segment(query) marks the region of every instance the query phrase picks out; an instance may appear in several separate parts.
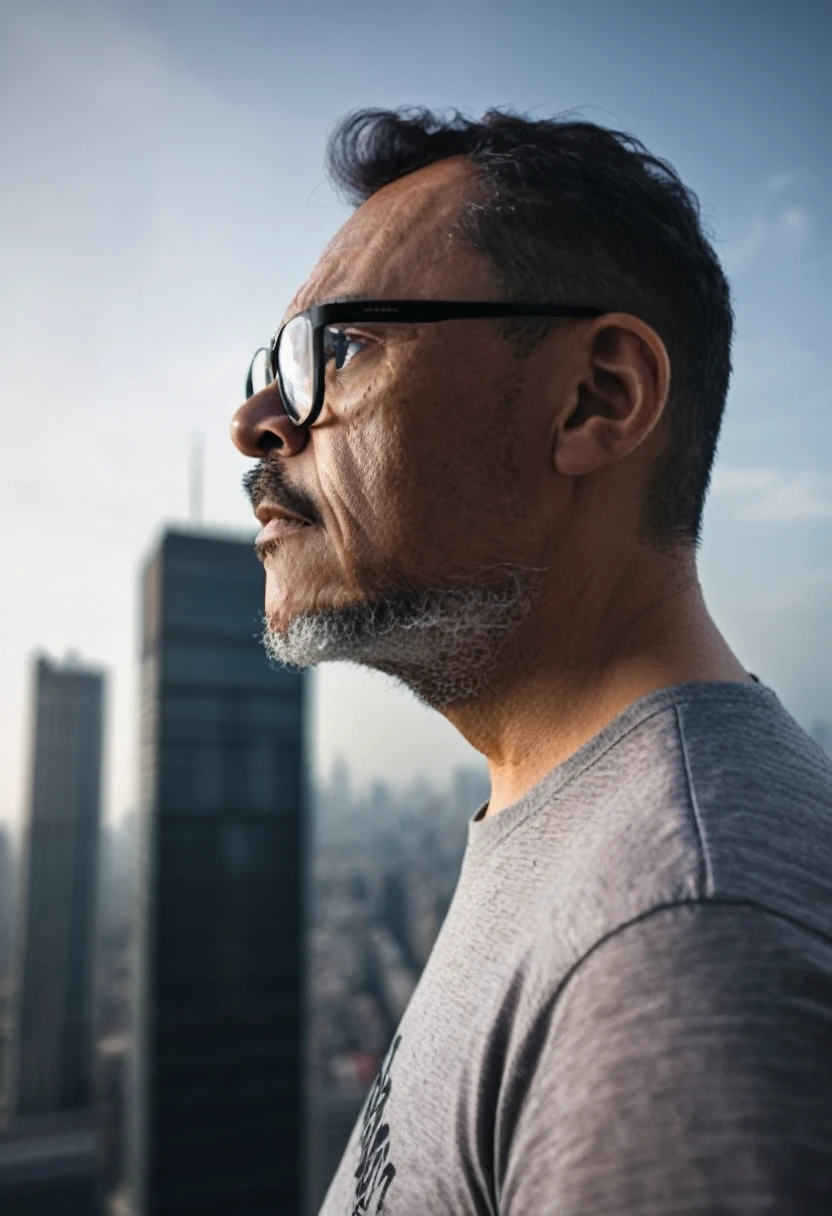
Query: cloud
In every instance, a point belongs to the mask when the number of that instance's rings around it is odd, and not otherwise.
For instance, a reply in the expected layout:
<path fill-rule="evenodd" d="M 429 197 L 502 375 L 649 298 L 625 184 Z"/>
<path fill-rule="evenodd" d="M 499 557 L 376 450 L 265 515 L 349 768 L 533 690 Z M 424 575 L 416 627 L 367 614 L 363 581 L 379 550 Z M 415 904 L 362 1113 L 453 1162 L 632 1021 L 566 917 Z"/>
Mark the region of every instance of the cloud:
<path fill-rule="evenodd" d="M 764 468 L 745 468 L 733 466 L 720 466 L 715 469 L 712 484 L 712 492 L 716 494 L 731 494 L 767 491 L 774 485 L 780 475 L 775 470 Z"/>
<path fill-rule="evenodd" d="M 798 202 L 774 204 L 764 199 L 744 231 L 727 243 L 724 256 L 727 265 L 734 271 L 745 269 L 754 263 L 764 251 L 769 251 L 779 246 L 796 251 L 804 249 L 809 242 L 814 229 L 813 216 L 806 206 Z M 781 173 L 770 176 L 763 184 L 764 193 L 768 195 L 781 193 L 797 182 L 797 175 L 792 173 Z"/>
<path fill-rule="evenodd" d="M 766 192 L 774 194 L 784 192 L 797 183 L 798 179 L 798 174 L 792 171 L 783 171 L 772 174 L 764 180 L 763 187 Z"/>
<path fill-rule="evenodd" d="M 778 221 L 780 231 L 795 244 L 802 246 L 806 244 L 811 234 L 812 226 L 812 218 L 808 210 L 804 207 L 797 205 L 786 208 L 781 214 Z"/>
<path fill-rule="evenodd" d="M 718 466 L 715 470 L 712 483 L 712 493 L 715 498 L 733 498 L 738 504 L 733 514 L 734 518 L 749 522 L 792 522 L 832 518 L 832 479 L 823 476 L 816 471 L 785 472 L 770 468 L 747 468 L 735 466 Z"/>

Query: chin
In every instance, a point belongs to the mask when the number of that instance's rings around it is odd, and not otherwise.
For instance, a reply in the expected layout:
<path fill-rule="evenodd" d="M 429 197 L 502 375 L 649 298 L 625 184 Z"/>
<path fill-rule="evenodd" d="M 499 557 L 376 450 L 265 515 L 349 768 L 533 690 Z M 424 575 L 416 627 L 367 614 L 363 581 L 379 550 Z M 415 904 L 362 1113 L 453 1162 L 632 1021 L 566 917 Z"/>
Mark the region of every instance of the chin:
<path fill-rule="evenodd" d="M 288 589 L 284 578 L 279 579 L 279 585 L 273 586 L 273 580 L 267 575 L 267 583 L 264 616 L 269 628 L 279 634 L 285 634 L 293 622 L 303 617 L 310 617 L 320 613 L 329 613 L 340 610 L 347 610 L 367 601 L 367 597 L 360 593 L 333 590 L 329 592 L 317 586 L 303 586 L 299 580 Z"/>

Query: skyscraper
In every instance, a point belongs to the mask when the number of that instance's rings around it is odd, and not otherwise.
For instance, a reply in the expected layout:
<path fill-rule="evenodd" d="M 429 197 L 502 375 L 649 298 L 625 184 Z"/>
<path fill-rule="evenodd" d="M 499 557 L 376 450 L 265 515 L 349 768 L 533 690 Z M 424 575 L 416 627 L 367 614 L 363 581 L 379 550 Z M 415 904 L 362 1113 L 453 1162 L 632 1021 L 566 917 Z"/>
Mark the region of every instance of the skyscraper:
<path fill-rule="evenodd" d="M 17 1118 L 83 1110 L 92 1104 L 93 1062 L 93 957 L 95 937 L 98 838 L 100 822 L 104 683 L 102 674 L 70 660 L 61 666 L 42 656 L 35 663 L 35 707 L 29 805 L 23 832 L 21 902 L 16 960 L 18 1008 L 13 1055 L 12 1110 Z"/>
<path fill-rule="evenodd" d="M 250 1216 L 293 1216 L 301 1210 L 303 1079 L 305 873 L 303 676 L 270 668 L 258 638 L 265 582 L 250 542 L 168 530 L 144 572 L 141 673 L 141 807 L 139 820 L 135 1043 L 130 1097 L 130 1186 L 134 1216 L 164 1216 L 240 1212 Z"/>
<path fill-rule="evenodd" d="M 101 1216 L 103 1206 L 98 1177 L 98 1154 L 94 1122 L 89 1112 L 64 1111 L 56 1115 L 37 1115 L 18 1120 L 0 1129 L 0 1211 L 5 1216 Z"/>
<path fill-rule="evenodd" d="M 5 827 L 0 824 L 0 983 L 7 978 L 11 963 L 12 951 L 14 868 L 11 844 L 9 834 Z"/>
<path fill-rule="evenodd" d="M 11 1096 L 10 1092 L 11 1048 L 13 1039 L 12 998 L 13 989 L 11 973 L 13 929 L 14 863 L 9 834 L 5 828 L 0 827 L 0 1129 L 8 1115 Z"/>

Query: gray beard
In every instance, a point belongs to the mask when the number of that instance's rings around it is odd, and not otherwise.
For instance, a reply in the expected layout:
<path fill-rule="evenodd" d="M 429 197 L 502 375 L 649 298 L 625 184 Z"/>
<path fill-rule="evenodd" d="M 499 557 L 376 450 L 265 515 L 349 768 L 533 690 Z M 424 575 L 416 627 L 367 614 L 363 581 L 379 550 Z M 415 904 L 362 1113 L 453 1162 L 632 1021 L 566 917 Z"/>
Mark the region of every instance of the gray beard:
<path fill-rule="evenodd" d="M 283 665 L 298 668 L 314 667 L 324 662 L 346 661 L 376 669 L 402 681 L 426 704 L 438 710 L 477 699 L 487 687 L 488 677 L 497 665 L 499 654 L 531 609 L 537 595 L 539 569 L 513 566 L 487 570 L 488 582 L 459 588 L 393 592 L 382 599 L 297 615 L 280 633 L 267 623 L 262 638 L 269 657 Z"/>

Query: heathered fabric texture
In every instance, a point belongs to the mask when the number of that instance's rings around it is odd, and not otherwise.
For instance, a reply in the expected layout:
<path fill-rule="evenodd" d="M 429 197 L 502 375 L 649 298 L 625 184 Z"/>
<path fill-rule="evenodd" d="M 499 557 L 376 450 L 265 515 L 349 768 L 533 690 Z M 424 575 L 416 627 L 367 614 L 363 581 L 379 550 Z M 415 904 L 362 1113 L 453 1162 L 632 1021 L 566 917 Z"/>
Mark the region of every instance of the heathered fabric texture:
<path fill-rule="evenodd" d="M 322 1216 L 464 1216 L 689 1216 L 760 1213 L 830 1215 L 832 1205 L 832 764 L 764 685 L 685 683 L 653 693 L 632 705 L 518 802 L 490 819 L 472 818 L 462 871 L 450 910 L 325 1200 Z"/>

